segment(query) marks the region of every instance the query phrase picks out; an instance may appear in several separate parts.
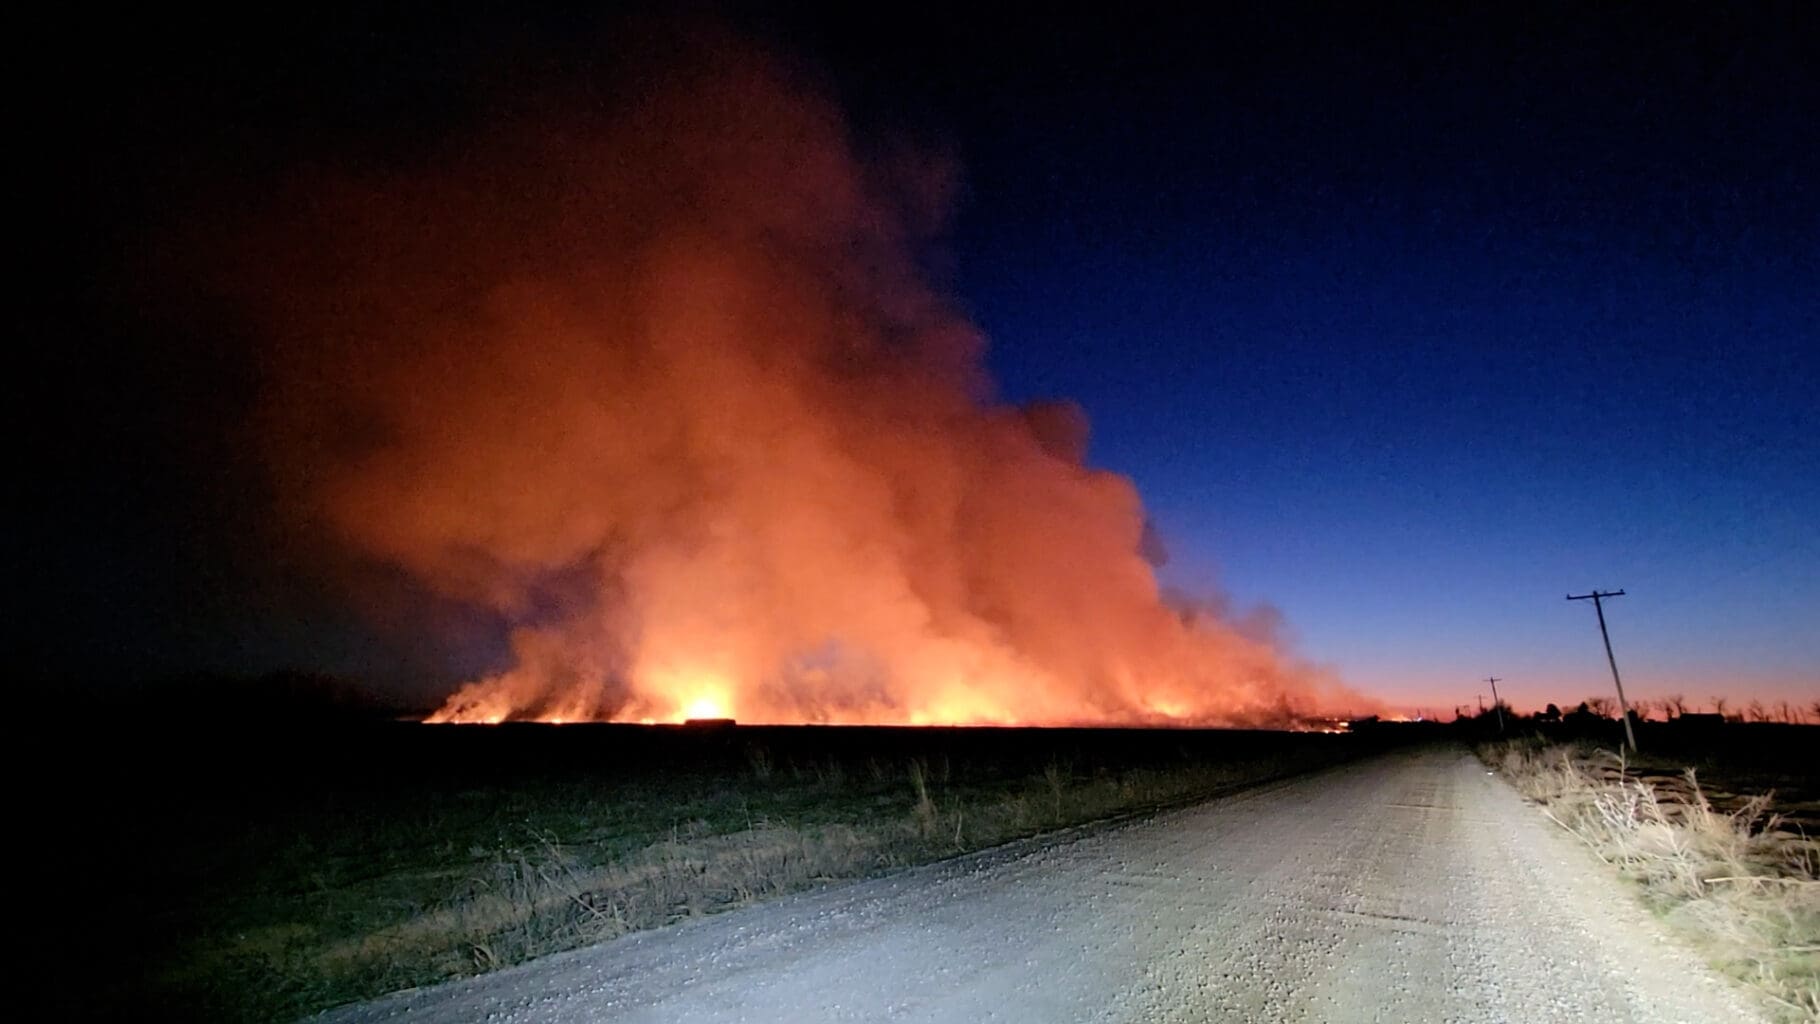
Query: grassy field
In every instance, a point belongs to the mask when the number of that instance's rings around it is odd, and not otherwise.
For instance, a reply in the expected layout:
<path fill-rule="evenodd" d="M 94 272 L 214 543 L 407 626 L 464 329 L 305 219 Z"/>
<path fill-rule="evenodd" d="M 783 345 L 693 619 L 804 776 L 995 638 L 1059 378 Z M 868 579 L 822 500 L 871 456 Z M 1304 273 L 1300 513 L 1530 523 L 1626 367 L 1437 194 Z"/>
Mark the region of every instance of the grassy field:
<path fill-rule="evenodd" d="M 170 1016 L 215 1020 L 286 1020 L 342 1002 L 502 967 L 536 956 L 835 880 L 863 877 L 1046 831 L 1202 798 L 1235 785 L 1328 764 L 1383 747 L 1392 737 L 1223 731 L 775 728 L 587 726 L 430 727 L 390 723 L 295 730 L 117 731 L 97 740 L 119 783 L 93 793 L 72 827 L 79 878 L 108 879 L 95 911 L 126 925 L 123 970 L 81 986 L 76 1016 Z"/>
<path fill-rule="evenodd" d="M 1644 755 L 1626 754 L 1621 746 L 1585 740 L 1555 741 L 1539 736 L 1482 745 L 1480 755 L 1623 877 L 1635 884 L 1642 899 L 1697 947 L 1717 967 L 1753 987 L 1781 1020 L 1820 1022 L 1820 843 L 1814 838 L 1817 813 L 1813 751 L 1820 729 L 1796 726 L 1731 724 L 1698 734 L 1657 726 L 1639 734 Z"/>

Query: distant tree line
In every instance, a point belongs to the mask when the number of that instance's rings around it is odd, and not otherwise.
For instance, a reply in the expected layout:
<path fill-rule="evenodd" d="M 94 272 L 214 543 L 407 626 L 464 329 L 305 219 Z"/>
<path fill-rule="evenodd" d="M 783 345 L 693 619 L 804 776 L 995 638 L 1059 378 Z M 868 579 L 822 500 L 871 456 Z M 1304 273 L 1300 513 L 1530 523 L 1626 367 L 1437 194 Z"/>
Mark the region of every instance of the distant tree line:
<path fill-rule="evenodd" d="M 1631 702 L 1630 713 L 1633 722 L 1659 722 L 1672 723 L 1684 718 L 1702 723 L 1774 723 L 1790 725 L 1820 724 L 1820 699 L 1804 704 L 1786 699 L 1773 702 L 1753 700 L 1737 706 L 1725 697 L 1712 696 L 1706 705 L 1707 711 L 1700 711 L 1680 693 L 1657 699 L 1647 699 Z M 1616 699 L 1608 696 L 1590 696 L 1566 712 L 1553 703 L 1529 715 L 1522 714 L 1502 701 L 1473 715 L 1457 712 L 1455 721 L 1496 727 L 1501 710 L 1504 722 L 1521 727 L 1533 728 L 1538 726 L 1587 727 L 1619 721 L 1619 708 Z"/>

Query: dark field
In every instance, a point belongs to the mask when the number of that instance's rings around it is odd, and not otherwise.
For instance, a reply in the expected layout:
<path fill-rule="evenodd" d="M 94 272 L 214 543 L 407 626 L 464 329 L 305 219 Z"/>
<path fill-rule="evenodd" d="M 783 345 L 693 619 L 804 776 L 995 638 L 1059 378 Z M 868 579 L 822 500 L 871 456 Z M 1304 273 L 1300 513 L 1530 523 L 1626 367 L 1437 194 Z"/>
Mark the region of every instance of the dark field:
<path fill-rule="evenodd" d="M 1767 794 L 1772 795 L 1772 809 L 1788 825 L 1810 836 L 1820 836 L 1820 727 L 1771 723 L 1730 723 L 1707 731 L 1706 736 L 1660 723 L 1645 723 L 1638 740 L 1641 751 L 1631 761 L 1642 774 L 1675 774 L 1692 767 L 1703 789 L 1718 810 L 1734 811 L 1744 799 Z"/>
<path fill-rule="evenodd" d="M 1637 724 L 1638 753 L 1624 755 L 1629 772 L 1644 779 L 1677 780 L 1691 767 L 1703 791 L 1716 809 L 1729 813 L 1752 798 L 1773 793 L 1771 807 L 1790 828 L 1820 837 L 1820 727 L 1807 725 L 1731 722 L 1706 727 L 1649 721 Z M 1622 724 L 1614 720 L 1578 730 L 1562 726 L 1520 730 L 1555 741 L 1583 741 L 1604 750 L 1619 752 L 1625 743 Z"/>
<path fill-rule="evenodd" d="M 576 726 L 429 727 L 408 723 L 369 723 L 296 729 L 121 729 L 86 737 L 112 766 L 67 824 L 81 878 L 108 879 L 94 909 L 126 925 L 119 967 L 84 982 L 70 1009 L 78 1015 L 281 1021 L 349 1000 L 496 968 L 543 954 L 834 880 L 862 877 L 1047 831 L 1200 799 L 1234 786 L 1338 762 L 1442 730 L 1381 729 L 1367 735 L 1230 731 Z"/>

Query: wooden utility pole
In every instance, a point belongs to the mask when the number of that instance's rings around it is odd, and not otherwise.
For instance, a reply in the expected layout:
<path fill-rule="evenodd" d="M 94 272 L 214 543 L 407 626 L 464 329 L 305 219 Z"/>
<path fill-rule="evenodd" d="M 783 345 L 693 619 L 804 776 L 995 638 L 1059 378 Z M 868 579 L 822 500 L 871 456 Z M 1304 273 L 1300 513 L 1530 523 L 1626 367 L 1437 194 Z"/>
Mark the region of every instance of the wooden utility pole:
<path fill-rule="evenodd" d="M 1505 732 L 1505 724 L 1501 708 L 1501 703 L 1496 690 L 1496 682 L 1503 680 L 1499 677 L 1487 677 L 1486 681 L 1490 684 L 1494 700 L 1494 709 L 1497 713 L 1500 733 Z"/>
<path fill-rule="evenodd" d="M 1605 621 L 1602 610 L 1602 598 L 1625 596 L 1625 591 L 1621 589 L 1614 592 L 1601 592 L 1596 590 L 1584 595 L 1567 595 L 1568 600 L 1593 599 L 1601 632 L 1617 691 L 1628 744 L 1633 753 L 1638 749 L 1636 742 L 1628 705 L 1613 654 Z"/>

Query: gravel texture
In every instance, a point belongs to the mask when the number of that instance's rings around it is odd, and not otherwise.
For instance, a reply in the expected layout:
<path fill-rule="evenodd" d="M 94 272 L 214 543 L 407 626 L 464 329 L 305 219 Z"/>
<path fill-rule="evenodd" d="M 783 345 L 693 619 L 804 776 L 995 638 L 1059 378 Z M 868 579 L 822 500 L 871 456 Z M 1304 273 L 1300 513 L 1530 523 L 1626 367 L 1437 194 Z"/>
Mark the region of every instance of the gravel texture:
<path fill-rule="evenodd" d="M 1674 943 L 1599 863 L 1470 756 L 1452 748 L 1404 752 L 1283 782 L 1120 826 L 1077 831 L 647 932 L 489 975 L 331 1011 L 321 1019 L 343 1024 L 384 1021 L 721 1024 L 725 1022 L 1387 1022 L 1675 1022 L 1725 1024 L 1762 1019 L 1745 996 Z"/>

